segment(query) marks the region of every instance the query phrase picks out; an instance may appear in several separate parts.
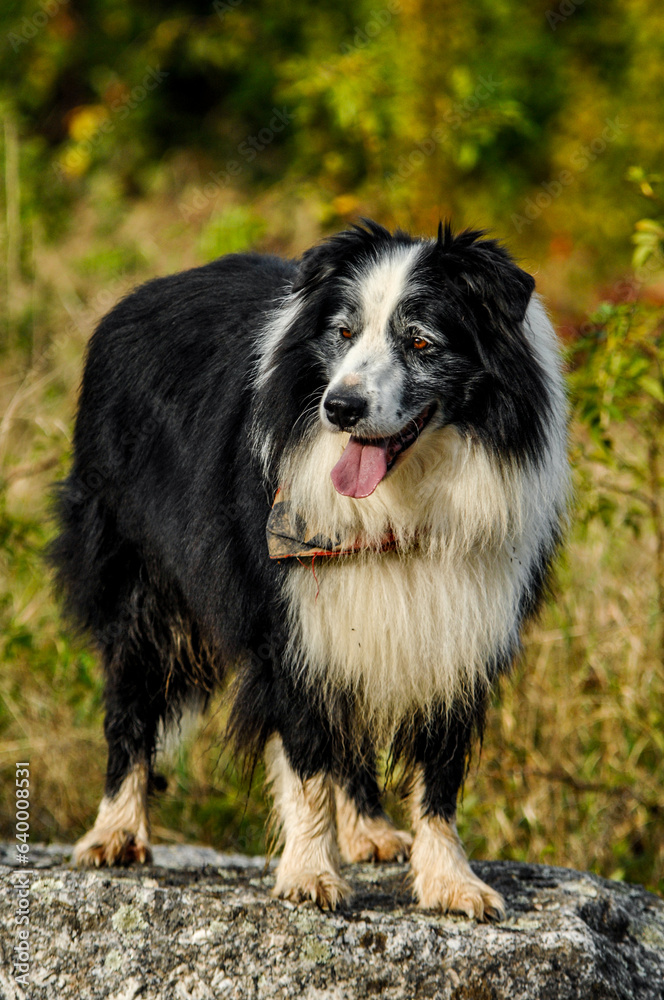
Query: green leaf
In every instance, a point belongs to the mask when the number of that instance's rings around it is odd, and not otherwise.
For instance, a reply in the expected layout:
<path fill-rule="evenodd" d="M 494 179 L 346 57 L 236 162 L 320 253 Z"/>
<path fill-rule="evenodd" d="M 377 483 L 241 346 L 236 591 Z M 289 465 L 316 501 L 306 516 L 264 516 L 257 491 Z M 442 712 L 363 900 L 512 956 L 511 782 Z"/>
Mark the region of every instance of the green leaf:
<path fill-rule="evenodd" d="M 660 403 L 664 403 L 664 387 L 661 381 L 649 376 L 642 376 L 639 383 L 646 392 Z"/>
<path fill-rule="evenodd" d="M 658 239 L 664 239 L 664 228 L 661 223 L 655 220 L 646 218 L 638 221 L 635 226 L 636 233 L 641 233 L 641 232 L 655 235 Z"/>

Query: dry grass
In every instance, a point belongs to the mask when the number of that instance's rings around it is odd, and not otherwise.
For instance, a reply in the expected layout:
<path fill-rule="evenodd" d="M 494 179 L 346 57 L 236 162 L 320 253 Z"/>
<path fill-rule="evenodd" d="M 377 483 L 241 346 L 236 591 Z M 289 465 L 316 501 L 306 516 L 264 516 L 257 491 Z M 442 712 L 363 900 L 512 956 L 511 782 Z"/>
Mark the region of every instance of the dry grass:
<path fill-rule="evenodd" d="M 525 657 L 492 713 L 479 765 L 470 770 L 462 814 L 462 832 L 476 856 L 551 862 L 638 881 L 664 892 L 664 793 L 661 786 L 664 755 L 664 684 L 653 569 L 654 539 L 593 522 L 586 534 L 574 528 L 559 575 L 559 593 L 527 640 Z M 83 347 L 96 318 L 140 279 L 197 261 L 175 255 L 180 245 L 194 246 L 192 233 L 183 234 L 164 205 L 128 218 L 117 238 L 134 251 L 131 271 L 100 274 L 100 266 L 80 264 L 105 238 L 95 235 L 96 220 L 83 213 L 68 244 L 55 250 L 36 248 L 39 286 L 31 297 L 43 304 L 32 318 L 31 358 L 26 367 L 26 351 L 5 355 L 0 367 L 0 605 L 3 665 L 0 681 L 0 835 L 13 834 L 11 798 L 15 760 L 31 761 L 33 797 L 32 837 L 72 840 L 91 822 L 100 796 L 105 761 L 99 674 L 91 652 L 61 625 L 40 553 L 50 532 L 47 511 L 48 484 L 65 470 Z M 218 708 L 165 764 L 171 787 L 155 809 L 156 836 L 165 840 L 202 840 L 226 849 L 262 850 L 264 810 L 260 773 L 251 794 L 219 747 L 224 715 Z M 163 240 L 156 219 L 178 237 Z"/>
<path fill-rule="evenodd" d="M 482 851 L 526 860 L 548 859 L 557 864 L 594 870 L 610 877 L 626 877 L 664 886 L 664 844 L 661 837 L 664 800 L 661 789 L 663 671 L 658 657 L 659 639 L 653 608 L 655 596 L 648 544 L 635 545 L 629 536 L 609 538 L 606 529 L 595 526 L 586 540 L 570 542 L 557 603 L 548 609 L 540 626 L 528 637 L 525 660 L 513 684 L 506 687 L 486 738 L 484 758 L 472 795 L 477 800 L 470 834 L 477 828 L 483 832 Z"/>

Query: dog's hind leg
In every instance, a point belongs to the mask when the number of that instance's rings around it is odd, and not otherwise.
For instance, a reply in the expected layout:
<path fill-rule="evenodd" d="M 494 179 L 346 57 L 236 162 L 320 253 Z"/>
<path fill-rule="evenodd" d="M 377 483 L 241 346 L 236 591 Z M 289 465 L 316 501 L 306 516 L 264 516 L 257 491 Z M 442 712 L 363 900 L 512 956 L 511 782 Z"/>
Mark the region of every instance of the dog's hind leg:
<path fill-rule="evenodd" d="M 132 649 L 126 640 L 115 643 L 107 668 L 105 734 L 108 745 L 108 759 L 105 791 L 94 826 L 76 845 L 74 855 L 77 864 L 87 866 L 127 864 L 133 862 L 145 863 L 151 860 L 148 796 L 158 723 L 165 714 L 163 678 L 159 678 L 141 656 L 140 649 Z"/>
<path fill-rule="evenodd" d="M 280 737 L 273 736 L 266 747 L 267 776 L 272 787 L 276 816 L 281 829 L 283 852 L 279 863 L 274 895 L 296 902 L 311 899 L 324 909 L 335 909 L 350 893 L 350 888 L 340 875 L 340 858 L 337 844 L 334 787 L 331 776 L 323 771 L 314 774 L 299 773 L 294 767 Z"/>
<path fill-rule="evenodd" d="M 148 789 L 149 777 L 148 764 L 136 761 L 127 773 L 115 794 L 106 794 L 101 801 L 94 827 L 77 842 L 74 851 L 74 859 L 79 866 L 107 866 L 149 862 L 152 856 L 149 842 L 150 832 L 148 812 Z"/>
<path fill-rule="evenodd" d="M 141 570 L 125 594 L 123 618 L 97 631 L 97 639 L 102 648 L 106 673 L 104 730 L 108 746 L 108 755 L 105 791 L 94 826 L 75 846 L 74 858 L 79 865 L 97 866 L 147 862 L 151 859 L 148 795 L 156 781 L 152 771 L 160 723 L 167 723 L 178 718 L 181 706 L 193 691 L 192 672 L 185 670 L 180 632 L 171 627 L 171 622 L 179 620 L 167 593 L 154 591 Z"/>
<path fill-rule="evenodd" d="M 422 728 L 415 742 L 414 751 L 415 774 L 411 791 L 411 807 L 415 834 L 411 854 L 411 865 L 414 889 L 419 904 L 422 908 L 464 913 L 474 919 L 501 919 L 505 914 L 505 904 L 502 896 L 476 876 L 470 867 L 456 829 L 456 802 L 459 789 L 463 781 L 473 728 L 472 719 L 443 714 L 435 721 Z"/>
<path fill-rule="evenodd" d="M 344 861 L 352 862 L 367 861 L 404 861 L 409 857 L 412 841 L 410 833 L 395 828 L 382 808 L 376 775 L 375 756 L 373 752 L 367 751 L 348 777 L 335 788 L 339 848 Z"/>

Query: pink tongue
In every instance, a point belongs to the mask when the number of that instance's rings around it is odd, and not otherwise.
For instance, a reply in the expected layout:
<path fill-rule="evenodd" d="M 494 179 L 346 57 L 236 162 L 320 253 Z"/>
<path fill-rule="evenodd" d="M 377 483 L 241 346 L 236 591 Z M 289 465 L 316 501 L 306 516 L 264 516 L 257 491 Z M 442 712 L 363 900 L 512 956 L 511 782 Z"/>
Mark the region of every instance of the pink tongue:
<path fill-rule="evenodd" d="M 340 459 L 331 471 L 331 478 L 336 491 L 343 495 L 362 499 L 372 494 L 387 472 L 387 443 L 368 444 L 351 437 Z"/>

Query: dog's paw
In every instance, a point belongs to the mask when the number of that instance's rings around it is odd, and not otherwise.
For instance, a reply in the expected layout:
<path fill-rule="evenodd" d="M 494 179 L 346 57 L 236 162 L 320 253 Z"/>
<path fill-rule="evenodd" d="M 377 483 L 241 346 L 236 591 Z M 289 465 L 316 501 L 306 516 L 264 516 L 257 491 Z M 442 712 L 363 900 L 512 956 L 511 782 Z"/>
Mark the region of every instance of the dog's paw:
<path fill-rule="evenodd" d="M 76 843 L 74 850 L 74 862 L 80 867 L 124 866 L 136 863 L 143 864 L 151 863 L 152 853 L 149 844 L 128 831 L 93 828 Z"/>
<path fill-rule="evenodd" d="M 409 858 L 413 840 L 410 833 L 397 829 L 386 815 L 369 816 L 359 813 L 353 801 L 341 787 L 336 787 L 337 838 L 341 857 L 348 862 L 376 861 L 374 862 L 404 861 Z"/>
<path fill-rule="evenodd" d="M 427 882 L 422 878 L 416 878 L 414 885 L 415 892 L 420 908 L 440 911 L 444 913 L 460 913 L 479 921 L 498 921 L 504 919 L 506 912 L 506 906 L 503 897 L 477 877 L 472 874 L 452 880 L 433 879 Z"/>
<path fill-rule="evenodd" d="M 395 828 L 386 818 L 364 819 L 351 830 L 339 828 L 339 846 L 342 858 L 349 862 L 371 861 L 376 862 L 405 861 L 409 858 L 413 840 L 410 833 Z"/>
<path fill-rule="evenodd" d="M 313 901 L 323 910 L 334 910 L 345 901 L 349 899 L 351 894 L 351 887 L 337 873 L 330 871 L 317 872 L 309 871 L 303 871 L 278 880 L 272 895 L 296 903 L 307 901 Z"/>

